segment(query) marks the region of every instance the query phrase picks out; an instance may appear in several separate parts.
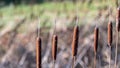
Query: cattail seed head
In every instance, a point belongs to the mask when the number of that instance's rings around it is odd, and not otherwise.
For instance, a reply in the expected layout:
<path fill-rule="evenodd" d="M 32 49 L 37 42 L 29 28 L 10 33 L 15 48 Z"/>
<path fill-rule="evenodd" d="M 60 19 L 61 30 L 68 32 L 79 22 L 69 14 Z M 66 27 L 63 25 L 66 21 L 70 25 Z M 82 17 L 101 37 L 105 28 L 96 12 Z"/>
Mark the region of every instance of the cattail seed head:
<path fill-rule="evenodd" d="M 72 55 L 73 57 L 77 55 L 78 42 L 79 36 L 79 28 L 80 27 L 76 26 L 74 28 L 73 38 L 72 45 Z"/>
<path fill-rule="evenodd" d="M 57 47 L 58 39 L 57 35 L 53 35 L 52 42 L 52 56 L 53 60 L 56 60 L 57 54 Z"/>
<path fill-rule="evenodd" d="M 111 45 L 112 43 L 112 22 L 109 22 L 108 25 L 108 45 Z"/>
<path fill-rule="evenodd" d="M 37 37 L 36 44 L 36 60 L 37 68 L 41 68 L 41 43 L 42 45 L 41 38 L 39 37 Z"/>
<path fill-rule="evenodd" d="M 99 32 L 99 28 L 97 27 L 95 27 L 94 32 L 94 51 L 96 55 L 98 47 L 98 42 Z"/>
<path fill-rule="evenodd" d="M 116 30 L 119 31 L 120 31 L 120 6 L 117 10 L 116 19 Z"/>

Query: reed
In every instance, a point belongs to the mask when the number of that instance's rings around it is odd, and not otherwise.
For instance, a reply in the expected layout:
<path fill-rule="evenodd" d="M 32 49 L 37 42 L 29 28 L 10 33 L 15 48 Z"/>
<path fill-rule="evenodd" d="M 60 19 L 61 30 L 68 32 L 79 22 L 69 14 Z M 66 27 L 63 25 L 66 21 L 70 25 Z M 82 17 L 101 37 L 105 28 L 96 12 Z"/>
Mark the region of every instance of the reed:
<path fill-rule="evenodd" d="M 72 57 L 73 59 L 72 68 L 74 68 L 75 56 L 76 58 L 78 45 L 79 33 L 79 28 L 80 27 L 76 26 L 75 25 L 73 34 L 72 47 Z"/>
<path fill-rule="evenodd" d="M 96 58 L 98 46 L 98 42 L 99 32 L 99 28 L 97 27 L 95 27 L 94 32 L 94 68 L 96 68 Z"/>
<path fill-rule="evenodd" d="M 57 35 L 53 35 L 52 42 L 52 56 L 54 63 L 54 67 L 53 68 L 55 67 L 55 63 L 57 55 L 57 47 L 58 39 Z"/>
<path fill-rule="evenodd" d="M 42 46 L 41 38 L 39 37 L 37 37 L 36 42 L 36 61 L 37 67 L 35 68 L 42 68 L 41 61 L 41 44 Z"/>

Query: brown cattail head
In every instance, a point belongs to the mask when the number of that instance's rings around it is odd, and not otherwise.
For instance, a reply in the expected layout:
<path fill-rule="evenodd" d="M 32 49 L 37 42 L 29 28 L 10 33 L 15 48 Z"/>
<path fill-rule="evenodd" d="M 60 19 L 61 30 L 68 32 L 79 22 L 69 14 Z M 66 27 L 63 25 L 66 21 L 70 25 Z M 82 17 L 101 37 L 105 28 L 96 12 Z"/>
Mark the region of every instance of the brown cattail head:
<path fill-rule="evenodd" d="M 78 42 L 79 36 L 79 28 L 80 27 L 76 26 L 74 28 L 73 38 L 72 45 L 72 55 L 73 57 L 77 55 Z"/>
<path fill-rule="evenodd" d="M 97 27 L 95 27 L 94 32 L 94 51 L 96 55 L 98 47 L 98 42 L 99 32 L 99 28 Z"/>
<path fill-rule="evenodd" d="M 57 47 L 58 39 L 57 35 L 53 35 L 52 42 L 52 56 L 53 60 L 56 60 L 57 54 Z"/>
<path fill-rule="evenodd" d="M 112 43 L 112 22 L 109 22 L 108 25 L 108 45 L 111 45 Z"/>
<path fill-rule="evenodd" d="M 41 38 L 39 37 L 37 37 L 36 44 L 36 60 L 37 68 L 41 68 L 41 43 L 42 45 Z"/>
<path fill-rule="evenodd" d="M 120 31 L 120 6 L 117 10 L 116 19 L 116 30 L 119 31 Z"/>

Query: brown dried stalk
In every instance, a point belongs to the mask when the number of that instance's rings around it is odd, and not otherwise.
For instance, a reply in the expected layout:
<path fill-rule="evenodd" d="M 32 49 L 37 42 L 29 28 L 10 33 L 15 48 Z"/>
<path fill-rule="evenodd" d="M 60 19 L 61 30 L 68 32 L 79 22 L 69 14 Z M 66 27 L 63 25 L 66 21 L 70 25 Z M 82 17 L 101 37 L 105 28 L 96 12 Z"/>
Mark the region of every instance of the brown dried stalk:
<path fill-rule="evenodd" d="M 52 57 L 54 61 L 56 60 L 57 52 L 57 45 L 58 39 L 57 35 L 53 35 L 52 42 Z"/>
<path fill-rule="evenodd" d="M 36 44 L 36 61 L 37 67 L 35 68 L 42 68 L 41 63 L 41 43 L 42 45 L 41 38 L 39 37 L 37 37 Z"/>
<path fill-rule="evenodd" d="M 95 27 L 94 32 L 94 55 L 95 53 L 94 60 L 94 68 L 96 68 L 96 58 L 98 46 L 98 42 L 99 32 L 99 28 L 97 27 Z"/>
<path fill-rule="evenodd" d="M 79 35 L 79 28 L 80 27 L 76 26 L 74 28 L 73 38 L 72 45 L 72 57 L 76 56 L 77 54 L 78 43 Z"/>
<path fill-rule="evenodd" d="M 109 22 L 108 25 L 108 45 L 111 46 L 112 42 L 112 22 Z"/>

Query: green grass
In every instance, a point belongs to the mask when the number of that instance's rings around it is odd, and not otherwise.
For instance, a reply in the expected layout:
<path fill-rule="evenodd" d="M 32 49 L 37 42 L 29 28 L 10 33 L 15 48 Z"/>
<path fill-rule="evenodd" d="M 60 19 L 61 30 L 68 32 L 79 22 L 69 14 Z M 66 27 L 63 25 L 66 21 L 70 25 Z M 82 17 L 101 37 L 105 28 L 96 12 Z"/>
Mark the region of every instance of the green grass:
<path fill-rule="evenodd" d="M 11 5 L 3 7 L 4 8 L 0 8 L 0 25 L 4 25 L 8 23 L 9 21 L 13 21 L 16 17 L 26 17 L 28 21 L 29 20 L 33 20 L 39 17 L 40 18 L 42 22 L 47 22 L 49 23 L 42 25 L 48 27 L 52 26 L 53 25 L 48 22 L 52 22 L 51 19 L 51 18 L 56 17 L 62 18 L 63 17 L 67 17 L 71 18 L 75 16 L 77 7 L 79 11 L 78 13 L 79 13 L 78 15 L 81 19 L 85 17 L 86 17 L 86 19 L 90 20 L 94 18 L 96 15 L 97 17 L 97 14 L 100 8 L 101 9 L 109 5 L 108 4 L 108 3 L 104 1 L 102 2 L 94 2 L 90 5 L 89 6 L 87 2 L 83 4 L 83 3 L 80 2 L 76 4 L 78 5 L 72 3 L 72 2 L 57 3 L 49 2 L 48 3 L 46 2 L 47 3 L 32 5 L 33 6 L 29 5 L 25 5 L 23 4 L 16 6 Z M 112 7 L 115 7 L 115 4 L 112 4 Z M 109 2 L 112 3 L 114 2 Z"/>

